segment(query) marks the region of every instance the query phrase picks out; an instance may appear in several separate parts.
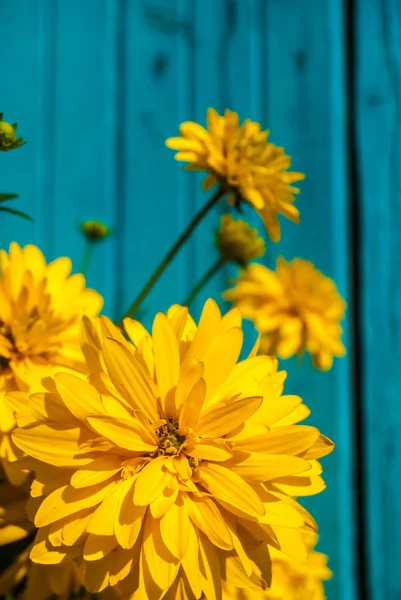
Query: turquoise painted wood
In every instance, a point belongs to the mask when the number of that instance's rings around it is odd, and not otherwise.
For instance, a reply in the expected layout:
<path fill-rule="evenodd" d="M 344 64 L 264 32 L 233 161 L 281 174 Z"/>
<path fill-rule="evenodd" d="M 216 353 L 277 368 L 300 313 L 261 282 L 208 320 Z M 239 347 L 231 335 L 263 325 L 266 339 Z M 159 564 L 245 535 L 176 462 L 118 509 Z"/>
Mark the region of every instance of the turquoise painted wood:
<path fill-rule="evenodd" d="M 105 313 L 118 319 L 186 223 L 205 202 L 199 175 L 185 174 L 163 141 L 176 133 L 180 122 L 190 119 L 204 123 L 208 106 L 223 111 L 227 106 L 271 129 L 271 139 L 292 154 L 294 168 L 308 173 L 298 201 L 303 225 L 283 224 L 282 243 L 268 246 L 268 264 L 273 265 L 277 255 L 306 257 L 335 280 L 342 294 L 349 296 L 349 246 L 346 144 L 345 36 L 342 0 L 84 0 L 0 0 L 2 53 L 0 109 L 10 121 L 18 120 L 20 132 L 29 142 L 23 149 L 0 156 L 0 191 L 16 191 L 21 196 L 15 205 L 35 217 L 34 225 L 8 216 L 0 218 L 0 244 L 35 242 L 49 259 L 68 254 L 79 271 L 84 246 L 76 224 L 87 218 L 102 219 L 114 229 L 114 236 L 98 247 L 86 279 L 105 296 Z M 352 440 L 353 434 L 350 358 L 337 362 L 330 373 L 318 373 L 307 363 L 283 362 L 281 366 L 289 371 L 287 392 L 300 394 L 313 411 L 310 420 L 336 441 L 336 452 L 323 461 L 328 490 L 306 503 L 320 525 L 320 550 L 328 554 L 335 577 L 326 587 L 329 600 L 353 600 L 356 595 Z M 144 320 L 149 325 L 155 312 L 181 301 L 216 256 L 212 236 L 224 207 L 220 206 L 202 225 L 146 301 Z M 366 270 L 374 265 L 376 276 L 389 283 L 375 251 L 382 240 L 377 231 L 372 248 L 366 240 Z M 208 295 L 218 299 L 231 270 L 216 276 L 195 304 L 195 315 Z M 372 176 L 370 153 L 379 147 L 381 129 L 374 123 L 375 144 L 361 148 L 366 175 Z M 362 21 L 376 18 L 378 3 L 373 2 L 360 24 L 361 52 L 369 42 Z M 373 295 L 365 307 L 366 318 L 385 310 L 387 295 L 378 304 Z M 361 98 L 361 132 L 368 122 L 370 111 L 388 109 L 368 106 Z M 375 194 L 371 191 L 363 225 L 375 220 Z M 384 471 L 378 468 L 370 488 L 372 510 L 378 508 L 374 495 L 374 481 L 386 482 Z M 378 537 L 372 537 L 372 577 L 378 582 L 383 571 L 373 558 Z M 368 57 L 361 67 L 369 81 L 360 85 L 371 89 L 374 75 L 368 73 Z M 379 379 L 372 381 L 367 401 L 373 406 Z M 375 329 L 367 331 L 376 344 L 381 319 L 376 316 Z M 389 186 L 388 169 L 376 186 Z M 257 216 L 247 211 L 253 224 L 261 226 Z M 393 453 L 394 474 L 401 457 Z M 345 326 L 346 344 L 350 345 L 348 320 Z M 395 98 L 389 93 L 390 110 L 394 112 Z M 393 380 L 387 403 L 397 389 Z M 248 346 L 254 333 L 247 324 Z M 368 421 L 373 428 L 373 413 L 367 412 Z M 367 360 L 374 360 L 366 342 Z M 378 81 L 387 76 L 378 70 Z M 396 245 L 390 259 L 396 260 Z M 379 535 L 379 519 L 374 535 Z"/>
<path fill-rule="evenodd" d="M 368 568 L 369 586 L 378 600 L 401 597 L 401 520 L 400 516 L 401 472 L 401 456 L 397 437 L 401 426 L 401 414 L 399 401 L 400 371 L 398 365 L 401 348 L 401 288 L 399 274 L 401 211 L 400 163 L 401 157 L 401 7 L 398 1 L 374 2 L 358 2 L 360 13 L 357 31 L 357 88 L 356 99 L 358 155 L 359 170 L 362 250 L 360 259 L 362 282 L 362 339 L 364 422 L 366 463 L 365 476 L 369 563 Z"/>

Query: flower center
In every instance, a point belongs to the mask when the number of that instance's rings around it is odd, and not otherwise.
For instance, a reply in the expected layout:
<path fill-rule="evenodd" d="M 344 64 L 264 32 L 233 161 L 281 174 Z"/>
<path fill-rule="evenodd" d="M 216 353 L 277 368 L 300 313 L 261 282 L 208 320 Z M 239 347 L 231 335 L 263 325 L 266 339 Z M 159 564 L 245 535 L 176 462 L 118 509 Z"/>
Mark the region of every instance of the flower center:
<path fill-rule="evenodd" d="M 179 433 L 179 424 L 170 417 L 165 424 L 161 425 L 156 431 L 156 433 L 159 438 L 159 444 L 158 448 L 155 452 L 155 456 L 166 455 L 177 455 L 179 452 L 187 438 Z"/>

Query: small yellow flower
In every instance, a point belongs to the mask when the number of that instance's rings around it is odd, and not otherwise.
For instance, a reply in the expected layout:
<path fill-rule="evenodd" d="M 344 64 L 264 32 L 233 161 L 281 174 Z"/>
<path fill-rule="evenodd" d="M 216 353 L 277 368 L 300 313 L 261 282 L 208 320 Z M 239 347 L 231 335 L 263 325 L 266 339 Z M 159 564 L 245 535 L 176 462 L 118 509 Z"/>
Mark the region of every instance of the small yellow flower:
<path fill-rule="evenodd" d="M 17 456 L 10 434 L 15 425 L 14 411 L 5 398 L 5 392 L 12 390 L 30 390 L 33 384 L 37 384 L 44 375 L 44 370 L 50 370 L 55 366 L 84 370 L 85 366 L 79 341 L 80 321 L 84 314 L 92 316 L 97 315 L 102 306 L 103 301 L 100 295 L 93 290 L 85 288 L 85 278 L 79 274 L 70 276 L 71 262 L 69 258 L 59 258 L 48 265 L 37 247 L 29 245 L 22 249 L 17 243 L 11 243 L 9 255 L 1 249 L 0 254 L 0 457 L 9 477 L 16 485 L 20 480 L 17 472 L 11 463 Z"/>
<path fill-rule="evenodd" d="M 296 561 L 273 548 L 271 552 L 272 564 L 272 584 L 271 589 L 264 592 L 256 592 L 250 589 L 227 586 L 223 586 L 223 600 L 325 600 L 324 581 L 329 580 L 333 574 L 327 566 L 327 556 L 319 552 L 313 551 L 312 546 L 307 561 Z M 311 540 L 314 544 L 316 536 L 312 534 Z"/>
<path fill-rule="evenodd" d="M 220 227 L 216 235 L 216 245 L 222 257 L 226 261 L 232 261 L 237 263 L 242 266 L 250 261 L 262 256 L 265 252 L 265 244 L 262 238 L 259 237 L 257 229 L 253 228 L 247 223 L 241 219 L 234 220 L 229 213 L 221 216 Z"/>
<path fill-rule="evenodd" d="M 346 304 L 339 294 L 333 281 L 317 270 L 311 262 L 297 258 L 288 263 L 281 256 L 277 261 L 276 273 L 259 264 L 253 264 L 241 272 L 234 287 L 223 294 L 225 299 L 234 303 L 240 310 L 243 316 L 253 321 L 257 330 L 264 334 L 261 345 L 261 353 L 287 358 L 295 354 L 310 353 L 314 366 L 321 370 L 327 370 L 331 368 L 334 356 L 339 357 L 344 356 L 346 351 L 341 341 L 342 330 L 340 322 L 344 317 Z"/>
<path fill-rule="evenodd" d="M 288 171 L 291 161 L 282 148 L 276 146 L 268 141 L 268 131 L 262 131 L 259 124 L 248 119 L 240 126 L 238 115 L 228 109 L 222 117 L 213 109 L 209 107 L 207 115 L 207 130 L 197 123 L 185 122 L 180 127 L 180 137 L 170 138 L 165 142 L 167 146 L 178 151 L 174 158 L 190 163 L 185 169 L 209 172 L 203 183 L 203 189 L 208 190 L 215 184 L 220 184 L 229 196 L 229 202 L 237 208 L 242 201 L 250 203 L 260 215 L 272 240 L 276 243 L 280 238 L 280 225 L 278 219 L 278 213 L 297 223 L 300 215 L 294 205 L 295 196 L 300 190 L 291 184 L 304 178 L 304 174 Z"/>
<path fill-rule="evenodd" d="M 15 132 L 17 128 L 17 124 L 11 124 L 7 122 L 2 120 L 3 115 L 4 114 L 0 113 L 0 151 L 8 151 L 17 148 L 25 143 L 23 137 L 17 138 Z"/>
<path fill-rule="evenodd" d="M 208 300 L 197 327 L 184 307 L 174 306 L 166 313 L 155 316 L 151 336 L 137 320 L 125 319 L 124 325 L 132 343 L 106 318 L 85 319 L 82 340 L 89 376 L 61 372 L 47 382 L 49 392 L 16 399 L 29 409 L 17 410 L 21 427 L 12 434 L 15 444 L 30 456 L 36 477 L 30 491 L 38 502 L 35 523 L 39 530 L 30 557 L 36 563 L 60 563 L 69 556 L 85 562 L 85 585 L 91 593 L 119 585 L 126 598 L 139 587 L 146 598 L 215 598 L 220 596 L 222 579 L 236 586 L 240 581 L 262 591 L 270 585 L 270 545 L 275 545 L 298 560 L 307 559 L 303 529 L 316 528 L 313 519 L 292 497 L 317 493 L 323 489 L 318 459 L 331 451 L 334 445 L 315 428 L 296 424 L 310 414 L 298 396 L 281 396 L 286 373 L 277 371 L 277 360 L 266 356 L 251 357 L 238 363 L 243 338 L 240 314 L 236 309 L 222 317 L 215 302 Z"/>
<path fill-rule="evenodd" d="M 110 235 L 110 228 L 103 223 L 102 222 L 93 220 L 94 221 L 86 221 L 81 224 L 80 228 L 83 233 L 88 240 L 92 242 L 98 241 L 104 239 Z"/>

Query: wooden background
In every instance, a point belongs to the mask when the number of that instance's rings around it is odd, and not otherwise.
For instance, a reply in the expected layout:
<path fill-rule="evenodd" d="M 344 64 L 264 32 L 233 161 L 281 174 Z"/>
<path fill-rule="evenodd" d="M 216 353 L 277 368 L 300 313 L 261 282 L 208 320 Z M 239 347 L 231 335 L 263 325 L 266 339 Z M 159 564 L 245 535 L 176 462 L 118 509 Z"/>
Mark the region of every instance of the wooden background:
<path fill-rule="evenodd" d="M 114 228 L 115 236 L 98 247 L 87 281 L 105 296 L 105 313 L 118 318 L 181 230 L 205 199 L 198 176 L 183 173 L 164 143 L 184 119 L 203 122 L 209 105 L 221 111 L 228 107 L 269 127 L 272 140 L 293 156 L 293 168 L 307 173 L 298 202 L 302 226 L 284 223 L 281 244 L 268 246 L 268 263 L 272 265 L 276 254 L 307 257 L 335 281 L 349 304 L 345 335 L 349 354 L 328 373 L 314 372 L 307 361 L 281 363 L 289 372 L 287 391 L 300 394 L 313 411 L 310 421 L 337 442 L 336 451 L 324 461 L 327 491 L 307 502 L 320 526 L 320 549 L 329 555 L 335 578 L 326 586 L 329 600 L 401 599 L 401 367 L 401 280 L 399 275 L 401 248 L 401 2 L 396 0 L 117 0 L 0 0 L 0 110 L 7 120 L 18 121 L 20 134 L 30 141 L 24 148 L 1 156 L 0 191 L 21 194 L 15 206 L 33 215 L 34 224 L 9 216 L 0 217 L 0 244 L 6 248 L 12 240 L 37 243 L 49 259 L 68 254 L 78 271 L 84 244 L 76 226 L 82 219 L 99 218 Z M 211 236 L 218 219 L 218 210 L 204 224 L 158 284 L 147 303 L 145 320 L 174 302 L 179 302 L 215 257 Z M 227 272 L 216 278 L 202 295 L 219 297 Z"/>

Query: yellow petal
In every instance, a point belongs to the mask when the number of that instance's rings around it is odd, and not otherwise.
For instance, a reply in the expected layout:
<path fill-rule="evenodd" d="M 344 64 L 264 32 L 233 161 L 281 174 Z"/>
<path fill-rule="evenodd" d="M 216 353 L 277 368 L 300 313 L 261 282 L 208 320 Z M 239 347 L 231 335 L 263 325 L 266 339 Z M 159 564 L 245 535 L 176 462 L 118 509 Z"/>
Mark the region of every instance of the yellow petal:
<path fill-rule="evenodd" d="M 88 487 L 89 486 L 106 481 L 121 470 L 121 461 L 119 457 L 114 455 L 107 455 L 93 460 L 90 464 L 83 468 L 78 469 L 73 475 L 70 482 L 73 487 L 78 488 Z"/>
<path fill-rule="evenodd" d="M 57 564 L 66 559 L 67 553 L 67 549 L 53 548 L 47 539 L 48 532 L 48 528 L 43 528 L 37 532 L 33 547 L 30 553 L 31 560 L 35 563 L 50 565 L 51 564 Z"/>
<path fill-rule="evenodd" d="M 106 365 L 110 378 L 117 389 L 129 402 L 133 407 L 141 410 L 148 418 L 151 422 L 155 421 L 159 418 L 156 401 L 156 394 L 154 385 L 149 374 L 143 367 L 139 361 L 125 346 L 114 340 L 110 339 L 106 339 L 103 346 L 103 351 Z"/>
<path fill-rule="evenodd" d="M 161 535 L 159 523 L 148 513 L 145 519 L 142 551 L 145 557 L 151 575 L 155 583 L 162 589 L 167 589 L 171 585 L 175 578 L 179 567 L 179 560 L 173 556 L 165 545 Z"/>
<path fill-rule="evenodd" d="M 114 521 L 114 533 L 120 546 L 125 549 L 131 549 L 137 540 L 142 526 L 146 510 L 146 506 L 138 506 L 134 504 L 133 495 L 137 477 L 133 477 L 125 481 L 122 485 L 122 490 L 116 506 Z"/>
<path fill-rule="evenodd" d="M 233 469 L 240 477 L 252 482 L 259 483 L 265 482 L 276 478 L 303 472 L 308 470 L 310 466 L 308 462 L 301 458 L 284 455 L 270 455 L 258 453 L 237 452 L 231 460 L 226 463 L 226 466 Z"/>
<path fill-rule="evenodd" d="M 269 431 L 260 436 L 250 437 L 246 439 L 242 439 L 238 442 L 233 441 L 235 448 L 243 451 L 273 454 L 279 454 L 296 455 L 300 454 L 313 446 L 319 436 L 319 432 L 316 428 L 308 426 L 285 426 L 281 427 L 274 427 Z"/>
<path fill-rule="evenodd" d="M 194 526 L 189 521 L 189 538 L 188 551 L 182 559 L 181 564 L 186 575 L 192 591 L 196 598 L 200 598 L 202 591 L 202 587 L 199 569 L 199 547 L 198 534 Z"/>
<path fill-rule="evenodd" d="M 83 556 L 86 561 L 96 561 L 102 558 L 111 552 L 117 545 L 117 540 L 113 535 L 109 536 L 105 536 L 92 534 L 89 534 L 86 541 L 83 552 Z"/>
<path fill-rule="evenodd" d="M 212 408 L 202 414 L 196 426 L 196 434 L 212 438 L 216 437 L 220 437 L 232 431 L 241 425 L 257 411 L 262 402 L 262 397 L 251 397 L 238 400 L 216 408 Z"/>
<path fill-rule="evenodd" d="M 183 400 L 179 421 L 180 427 L 187 427 L 194 428 L 197 424 L 199 415 L 202 409 L 206 393 L 206 385 L 204 379 L 199 379 L 191 389 L 187 398 Z"/>
<path fill-rule="evenodd" d="M 54 378 L 57 390 L 65 404 L 71 413 L 79 419 L 84 420 L 90 414 L 98 414 L 103 411 L 100 396 L 97 390 L 92 386 L 79 377 L 69 373 L 57 373 Z"/>
<path fill-rule="evenodd" d="M 88 417 L 87 421 L 94 430 L 111 441 L 118 446 L 131 451 L 148 452 L 156 449 L 158 447 L 149 434 L 138 421 L 111 417 L 102 415 Z"/>
<path fill-rule="evenodd" d="M 186 451 L 186 454 L 195 458 L 202 460 L 207 460 L 221 462 L 230 459 L 233 455 L 232 451 L 227 443 L 221 440 L 215 440 L 206 438 L 202 438 L 196 445 L 194 449 L 190 451 Z"/>
<path fill-rule="evenodd" d="M 188 548 L 190 531 L 189 530 L 189 520 L 186 503 L 182 495 L 179 495 L 176 501 L 160 519 L 160 528 L 161 536 L 166 546 L 169 550 L 176 558 L 181 559 L 185 556 Z"/>
<path fill-rule="evenodd" d="M 298 561 L 305 561 L 308 556 L 308 550 L 304 539 L 302 535 L 302 530 L 293 529 L 293 528 L 274 526 L 274 532 L 278 541 L 280 548 L 285 554 Z"/>
<path fill-rule="evenodd" d="M 150 504 L 161 494 L 171 478 L 171 476 L 165 469 L 166 458 L 163 455 L 150 461 L 142 470 L 139 474 L 135 487 L 134 496 L 134 503 L 139 506 L 144 506 Z"/>
<path fill-rule="evenodd" d="M 12 437 L 16 446 L 34 458 L 49 464 L 61 467 L 76 467 L 89 464 L 91 459 L 76 456 L 80 449 L 80 443 L 87 441 L 89 432 L 82 432 L 81 428 L 69 429 L 64 428 L 59 425 L 53 423 L 51 427 L 43 424 L 14 430 Z"/>
<path fill-rule="evenodd" d="M 198 380 L 202 377 L 204 369 L 204 364 L 196 360 L 194 360 L 181 369 L 180 378 L 176 388 L 175 400 L 177 409 L 179 409 L 189 397 L 192 390 Z"/>
<path fill-rule="evenodd" d="M 214 501 L 206 496 L 198 497 L 194 495 L 188 498 L 188 510 L 189 516 L 192 521 L 207 537 L 215 545 L 224 550 L 231 550 L 233 545 L 229 529 L 224 521 L 219 510 Z"/>
<path fill-rule="evenodd" d="M 226 380 L 237 361 L 242 347 L 243 339 L 243 332 L 238 326 L 225 331 L 205 353 L 202 359 L 204 366 L 204 377 L 207 387 L 207 392 L 206 405 L 212 400 L 220 385 Z"/>
<path fill-rule="evenodd" d="M 152 331 L 153 349 L 155 360 L 155 369 L 160 396 L 165 416 L 171 416 L 173 413 L 173 407 L 166 408 L 166 400 L 168 393 L 178 384 L 180 369 L 180 359 L 177 340 L 171 325 L 166 316 L 159 312 L 154 319 Z"/>
<path fill-rule="evenodd" d="M 175 501 L 178 495 L 178 489 L 174 490 L 168 489 L 170 488 L 165 488 L 161 494 L 150 504 L 150 509 L 151 513 L 154 518 L 158 518 L 162 517 Z"/>
<path fill-rule="evenodd" d="M 65 486 L 57 489 L 44 499 L 37 512 L 35 518 L 35 526 L 40 527 L 50 524 L 67 516 L 75 513 L 85 508 L 93 507 L 101 503 L 108 492 L 115 485 L 113 482 L 107 485 L 101 484 L 88 489 L 86 488 L 77 490 L 69 486 Z"/>
<path fill-rule="evenodd" d="M 87 531 L 96 535 L 112 536 L 114 532 L 114 518 L 116 511 L 118 502 L 123 489 L 123 482 L 118 482 L 108 493 L 102 500 L 100 505 L 95 509 L 87 526 Z"/>
<path fill-rule="evenodd" d="M 200 573 L 202 585 L 202 588 L 208 600 L 221 600 L 222 596 L 221 576 L 220 565 L 220 558 L 216 548 L 201 532 L 199 536 L 200 562 Z"/>
<path fill-rule="evenodd" d="M 320 458 L 329 454 L 333 451 L 334 447 L 334 443 L 328 438 L 321 434 L 317 440 L 309 450 L 302 455 L 304 459 L 309 460 L 313 459 Z"/>
<path fill-rule="evenodd" d="M 249 484 L 244 481 L 241 477 L 229 469 L 217 464 L 211 463 L 201 463 L 199 470 L 202 483 L 206 488 L 216 499 L 224 501 L 229 505 L 233 505 L 247 514 L 256 517 L 263 516 L 265 511 L 262 503 L 259 497 Z"/>
<path fill-rule="evenodd" d="M 221 316 L 220 311 L 215 301 L 209 298 L 204 305 L 197 329 L 193 340 L 184 359 L 184 366 L 195 360 L 202 361 L 204 355 L 210 346 L 211 341 L 221 333 Z"/>

